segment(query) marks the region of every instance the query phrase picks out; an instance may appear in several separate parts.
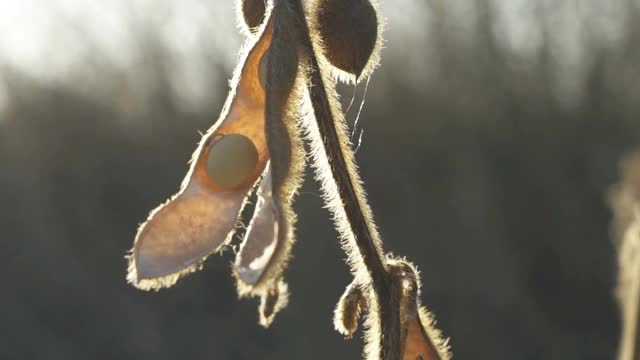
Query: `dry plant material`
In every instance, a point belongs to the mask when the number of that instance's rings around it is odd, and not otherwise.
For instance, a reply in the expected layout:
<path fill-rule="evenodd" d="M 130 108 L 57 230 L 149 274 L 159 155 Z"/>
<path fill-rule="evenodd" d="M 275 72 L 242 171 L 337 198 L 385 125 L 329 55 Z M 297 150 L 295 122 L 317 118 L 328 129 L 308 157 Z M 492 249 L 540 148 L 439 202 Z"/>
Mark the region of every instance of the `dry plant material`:
<path fill-rule="evenodd" d="M 231 93 L 218 123 L 205 134 L 191 161 L 191 166 L 182 184 L 180 191 L 167 202 L 151 212 L 146 222 L 140 227 L 130 256 L 128 280 L 137 287 L 145 290 L 171 286 L 183 275 L 195 271 L 207 256 L 220 250 L 231 238 L 238 217 L 253 186 L 264 170 L 269 158 L 265 127 L 265 91 L 259 80 L 259 64 L 271 43 L 271 28 L 267 27 L 247 55 L 246 60 L 236 75 L 235 88 Z"/>
<path fill-rule="evenodd" d="M 619 270 L 617 294 L 622 311 L 623 323 L 622 335 L 618 357 L 619 360 L 640 360 L 640 331 L 639 327 L 640 319 L 640 151 L 627 156 L 622 163 L 622 181 L 611 190 L 610 201 L 614 214 L 612 229 L 615 243 L 618 249 Z"/>
<path fill-rule="evenodd" d="M 241 295 L 261 296 L 275 285 L 280 280 L 294 242 L 294 226 L 296 217 L 291 204 L 301 182 L 304 165 L 304 150 L 297 126 L 301 93 L 304 83 L 299 76 L 299 56 L 296 47 L 290 46 L 294 41 L 291 33 L 284 27 L 290 15 L 280 4 L 273 16 L 273 40 L 266 58 L 265 84 L 268 90 L 265 112 L 267 141 L 271 160 L 268 171 L 258 191 L 258 201 L 253 218 L 236 259 L 235 268 L 238 290 Z"/>
<path fill-rule="evenodd" d="M 238 280 L 249 285 L 253 285 L 257 284 L 263 273 L 275 250 L 279 230 L 276 212 L 273 203 L 271 171 L 268 171 L 258 191 L 257 203 L 255 207 L 254 215 L 250 223 L 239 251 L 236 257 L 235 269 Z"/>
<path fill-rule="evenodd" d="M 353 334 L 357 331 L 360 318 L 367 305 L 365 296 L 362 291 L 362 289 L 357 283 L 353 282 L 346 289 L 339 301 L 334 311 L 334 326 L 337 331 L 342 334 L 348 339 L 352 338 Z"/>
<path fill-rule="evenodd" d="M 261 296 L 259 310 L 259 323 L 266 328 L 273 322 L 276 314 L 288 304 L 288 299 L 289 295 L 288 290 L 288 286 L 282 280 L 275 283 L 266 291 Z"/>
<path fill-rule="evenodd" d="M 239 3 L 240 9 L 239 9 L 242 16 L 243 21 L 247 28 L 251 33 L 255 33 L 259 31 L 259 26 L 263 23 L 265 16 L 267 8 L 265 1 L 267 0 L 241 0 Z"/>
<path fill-rule="evenodd" d="M 400 323 L 401 330 L 399 337 L 400 360 L 412 360 L 421 358 L 425 360 L 442 359 L 441 349 L 448 349 L 448 342 L 443 339 L 440 332 L 435 327 L 435 323 L 430 314 L 420 304 L 420 281 L 418 272 L 413 265 L 404 259 L 388 259 L 389 272 L 393 282 L 393 288 L 391 292 L 393 296 L 392 302 L 399 305 Z"/>
<path fill-rule="evenodd" d="M 240 213 L 250 193 L 257 187 L 257 203 L 232 267 L 239 295 L 260 298 L 259 321 L 265 328 L 288 302 L 289 292 L 283 276 L 294 241 L 295 214 L 291 205 L 300 186 L 305 162 L 305 152 L 300 132 L 304 132 L 310 143 L 312 163 L 338 230 L 354 278 L 334 310 L 334 326 L 347 338 L 354 336 L 362 316 L 365 332 L 365 358 L 371 360 L 445 360 L 450 358 L 447 342 L 443 340 L 431 317 L 420 304 L 420 282 L 417 270 L 407 260 L 386 256 L 359 177 L 344 117 L 338 101 L 333 75 L 348 81 L 356 81 L 373 70 L 379 59 L 381 25 L 374 5 L 367 0 L 314 0 L 308 17 L 301 0 L 276 0 L 267 4 L 259 0 L 242 0 L 239 6 L 248 27 L 252 29 L 245 57 L 234 77 L 232 89 L 219 121 L 205 135 L 193 157 L 191 165 L 180 191 L 167 203 L 154 210 L 138 231 L 129 260 L 128 280 L 136 287 L 147 290 L 171 286 L 183 275 L 198 269 L 207 256 L 222 249 L 231 239 Z"/>
<path fill-rule="evenodd" d="M 314 166 L 318 179 L 322 186 L 326 203 L 332 212 L 336 227 L 341 236 L 343 248 L 349 256 L 348 261 L 354 276 L 354 283 L 361 288 L 366 299 L 365 324 L 365 357 L 370 360 L 403 360 L 405 346 L 402 317 L 399 300 L 405 297 L 395 295 L 399 287 L 397 278 L 391 270 L 392 264 L 384 254 L 381 239 L 376 227 L 358 174 L 350 141 L 346 134 L 346 123 L 338 101 L 334 82 L 329 76 L 330 68 L 315 55 L 321 52 L 322 44 L 314 41 L 320 36 L 312 33 L 316 28 L 308 25 L 301 0 L 287 0 L 290 6 L 296 13 L 298 18 L 306 20 L 302 28 L 301 44 L 306 59 L 309 79 L 307 86 L 313 117 L 306 118 L 304 123 L 311 145 Z M 428 342 L 425 346 L 431 350 L 429 359 L 450 359 L 447 343 L 441 339 L 439 332 L 425 330 Z M 344 330 L 349 335 L 349 322 Z M 427 326 L 432 325 L 430 321 L 421 324 Z"/>
<path fill-rule="evenodd" d="M 207 132 L 193 157 L 192 164 L 181 189 L 169 202 L 152 211 L 147 221 L 140 227 L 130 257 L 128 280 L 137 287 L 145 290 L 171 286 L 183 275 L 197 270 L 207 256 L 222 249 L 231 239 L 241 211 L 256 182 L 261 179 L 258 194 L 258 202 L 248 229 L 237 256 L 234 268 L 240 296 L 260 296 L 260 323 L 267 326 L 272 322 L 275 314 L 287 304 L 288 288 L 282 277 L 294 239 L 295 216 L 291 204 L 300 185 L 304 166 L 304 151 L 298 130 L 299 106 L 304 82 L 300 80 L 297 47 L 291 47 L 291 33 L 283 28 L 286 12 L 281 10 L 263 27 L 257 41 L 251 44 L 244 63 L 233 81 L 236 85 L 232 90 L 218 123 Z"/>
<path fill-rule="evenodd" d="M 378 61 L 378 53 L 381 46 L 381 24 L 374 5 L 368 0 L 317 0 L 312 3 L 312 25 L 322 42 L 323 52 L 329 63 L 337 69 L 339 77 L 347 81 L 358 81 L 365 74 L 371 73 Z"/>

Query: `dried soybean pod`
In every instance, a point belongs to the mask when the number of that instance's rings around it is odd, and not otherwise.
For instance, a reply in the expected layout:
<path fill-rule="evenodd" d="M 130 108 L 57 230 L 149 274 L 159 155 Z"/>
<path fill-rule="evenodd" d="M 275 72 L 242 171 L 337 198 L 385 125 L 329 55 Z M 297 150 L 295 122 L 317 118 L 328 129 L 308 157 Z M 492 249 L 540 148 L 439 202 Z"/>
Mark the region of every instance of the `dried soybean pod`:
<path fill-rule="evenodd" d="M 259 64 L 259 77 L 260 83 L 265 89 L 266 87 L 266 76 L 267 66 L 269 59 L 269 52 L 267 51 L 262 57 Z"/>
<path fill-rule="evenodd" d="M 151 212 L 146 222 L 139 228 L 129 260 L 127 280 L 137 287 L 145 290 L 171 286 L 183 275 L 195 271 L 207 256 L 219 250 L 230 240 L 239 214 L 254 183 L 261 175 L 269 159 L 265 128 L 265 92 L 259 80 L 259 62 L 271 43 L 272 28 L 267 26 L 259 38 L 250 41 L 247 52 L 232 82 L 233 86 L 219 120 L 205 135 L 193 156 L 190 168 L 182 184 L 180 191 L 167 202 Z"/>
<path fill-rule="evenodd" d="M 276 314 L 286 306 L 288 302 L 288 296 L 289 296 L 287 284 L 283 281 L 279 280 L 270 287 L 262 294 L 259 309 L 259 314 L 260 318 L 259 323 L 265 328 L 270 326 L 274 319 Z"/>
<path fill-rule="evenodd" d="M 319 34 L 324 46 L 324 53 L 327 59 L 334 67 L 355 77 L 357 82 L 363 74 L 371 72 L 378 60 L 378 53 L 381 46 L 381 28 L 376 9 L 369 0 L 316 0 L 313 4 L 312 11 L 315 31 Z M 344 76 L 340 78 L 349 78 Z"/>
<path fill-rule="evenodd" d="M 443 358 L 438 353 L 434 345 L 431 343 L 421 319 L 423 310 L 419 309 L 415 315 L 408 315 L 405 321 L 403 330 L 404 336 L 404 351 L 402 359 L 405 360 L 413 360 L 420 357 L 425 360 L 438 360 Z M 431 321 L 427 316 L 426 321 Z"/>
<path fill-rule="evenodd" d="M 246 284 L 246 286 L 253 286 L 257 284 L 260 279 L 274 252 L 278 238 L 278 225 L 272 193 L 272 181 L 270 169 L 267 169 L 266 174 L 262 181 L 257 194 L 257 201 L 253 217 L 249 225 L 239 251 L 236 257 L 235 266 L 235 273 L 238 280 Z"/>
<path fill-rule="evenodd" d="M 403 259 L 392 259 L 388 261 L 389 271 L 393 280 L 393 288 L 391 292 L 394 297 L 394 301 L 399 305 L 400 313 L 400 338 L 402 353 L 399 359 L 406 360 L 414 360 L 420 358 L 427 360 L 441 360 L 450 359 L 447 341 L 442 339 L 442 335 L 434 326 L 434 321 L 429 314 L 419 303 L 419 287 L 420 281 L 418 273 L 412 264 Z"/>
<path fill-rule="evenodd" d="M 244 20 L 245 25 L 246 25 L 250 32 L 255 33 L 259 27 L 263 22 L 266 12 L 266 8 L 265 0 L 240 0 L 240 11 Z"/>
<path fill-rule="evenodd" d="M 347 338 L 351 338 L 358 328 L 358 322 L 363 311 L 366 307 L 366 299 L 362 291 L 362 286 L 353 281 L 346 289 L 339 301 L 334 311 L 334 326 L 336 330 Z"/>
<path fill-rule="evenodd" d="M 273 39 L 265 63 L 266 87 L 266 128 L 270 159 L 269 167 L 258 191 L 258 202 L 254 211 L 254 215 L 236 258 L 234 269 L 239 294 L 243 296 L 250 295 L 261 296 L 277 281 L 282 277 L 294 239 L 293 229 L 295 218 L 291 203 L 301 183 L 301 175 L 304 165 L 304 149 L 298 132 L 297 121 L 299 114 L 299 105 L 304 82 L 299 70 L 299 61 L 297 49 L 292 38 L 296 32 L 283 26 L 283 17 L 289 16 L 288 8 L 280 1 L 273 13 Z"/>

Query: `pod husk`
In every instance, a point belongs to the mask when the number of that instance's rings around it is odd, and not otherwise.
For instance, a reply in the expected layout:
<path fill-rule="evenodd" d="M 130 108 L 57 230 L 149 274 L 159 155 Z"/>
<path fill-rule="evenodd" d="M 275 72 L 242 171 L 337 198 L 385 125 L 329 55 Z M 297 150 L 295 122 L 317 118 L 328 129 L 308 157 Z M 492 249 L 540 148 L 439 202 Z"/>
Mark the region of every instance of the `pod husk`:
<path fill-rule="evenodd" d="M 432 317 L 420 303 L 420 281 L 419 274 L 413 265 L 404 259 L 389 259 L 388 264 L 393 286 L 391 293 L 399 307 L 400 319 L 400 334 L 393 334 L 401 344 L 398 348 L 402 351 L 399 357 L 395 354 L 386 354 L 391 358 L 396 358 L 404 360 L 415 360 L 421 358 L 425 360 L 446 360 L 450 359 L 448 340 L 443 339 L 441 332 L 435 328 L 435 323 Z"/>
<path fill-rule="evenodd" d="M 249 41 L 245 47 L 244 56 L 232 82 L 232 88 L 219 120 L 203 137 L 191 160 L 191 165 L 179 191 L 167 202 L 152 211 L 146 221 L 139 228 L 129 260 L 127 280 L 136 287 L 146 290 L 172 286 L 181 276 L 199 269 L 203 260 L 211 254 L 220 250 L 232 237 L 238 217 L 255 182 L 261 175 L 269 159 L 269 155 L 265 130 L 265 91 L 259 80 L 259 62 L 271 44 L 272 29 L 267 25 L 259 38 Z M 216 188 L 208 176 L 206 170 L 206 161 L 209 149 L 218 137 L 226 134 L 242 134 L 252 141 L 258 152 L 258 162 L 247 184 L 232 191 L 224 191 Z"/>
<path fill-rule="evenodd" d="M 360 318 L 367 305 L 365 295 L 363 294 L 361 286 L 354 281 L 348 285 L 340 299 L 334 311 L 334 326 L 336 330 L 347 338 L 352 338 L 353 334 L 357 331 Z"/>
<path fill-rule="evenodd" d="M 296 217 L 292 207 L 293 200 L 301 184 L 305 154 L 298 128 L 299 112 L 304 80 L 300 66 L 298 50 L 295 46 L 295 29 L 281 25 L 289 23 L 286 17 L 290 15 L 284 6 L 273 12 L 273 41 L 268 53 L 268 62 L 266 66 L 266 129 L 270 158 L 269 166 L 258 192 L 258 200 L 253 217 L 236 258 L 234 269 L 239 296 L 260 296 L 262 300 L 261 310 L 269 307 L 264 304 L 271 298 L 267 295 L 277 288 L 282 289 L 282 274 L 289 260 L 291 249 L 295 241 L 294 228 Z M 267 316 L 261 311 L 261 323 L 266 326 L 271 323 L 273 316 Z M 276 311 L 282 308 L 276 306 Z"/>
<path fill-rule="evenodd" d="M 321 44 L 321 52 L 333 68 L 333 74 L 342 81 L 349 83 L 356 82 L 372 73 L 379 62 L 379 53 L 382 46 L 382 37 L 383 25 L 375 5 L 370 0 L 315 0 L 311 5 L 311 27 L 314 43 Z"/>
<path fill-rule="evenodd" d="M 269 289 L 262 294 L 259 309 L 259 324 L 266 328 L 270 326 L 278 312 L 287 306 L 289 294 L 287 284 L 283 281 L 278 281 L 272 285 Z"/>
<path fill-rule="evenodd" d="M 249 33 L 254 34 L 258 32 L 262 23 L 264 22 L 265 16 L 268 12 L 268 6 L 266 0 L 238 0 L 238 12 L 242 21 L 241 21 L 245 28 Z"/>

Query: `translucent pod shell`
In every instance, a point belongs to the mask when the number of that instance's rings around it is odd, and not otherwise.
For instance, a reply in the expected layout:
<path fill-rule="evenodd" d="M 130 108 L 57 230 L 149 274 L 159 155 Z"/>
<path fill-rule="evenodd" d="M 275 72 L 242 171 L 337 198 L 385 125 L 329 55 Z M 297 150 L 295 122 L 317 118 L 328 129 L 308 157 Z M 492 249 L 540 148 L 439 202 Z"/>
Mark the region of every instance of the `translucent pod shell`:
<path fill-rule="evenodd" d="M 235 270 L 238 280 L 250 286 L 257 284 L 264 272 L 272 257 L 279 238 L 279 228 L 276 213 L 277 209 L 274 205 L 274 201 L 272 191 L 272 181 L 271 172 L 268 170 L 258 190 L 257 201 L 253 217 L 250 223 L 239 251 L 236 257 L 235 266 Z"/>
<path fill-rule="evenodd" d="M 285 18 L 290 15 L 284 3 L 278 3 L 273 13 L 273 40 L 269 50 L 261 62 L 260 67 L 261 80 L 267 90 L 266 107 L 266 129 L 270 158 L 270 162 L 258 191 L 257 201 L 254 214 L 236 257 L 234 272 L 237 282 L 238 292 L 242 295 L 262 296 L 281 280 L 283 270 L 286 266 L 294 239 L 295 214 L 292 208 L 291 203 L 301 183 L 301 176 L 304 165 L 304 151 L 297 124 L 300 110 L 299 106 L 304 77 L 300 75 L 298 51 L 293 40 L 294 32 L 286 24 Z"/>
<path fill-rule="evenodd" d="M 155 289 L 173 285 L 181 275 L 194 271 L 207 256 L 220 250 L 231 238 L 239 214 L 253 185 L 261 176 L 269 159 L 269 155 L 265 131 L 265 91 L 259 80 L 259 63 L 271 44 L 272 28 L 268 25 L 252 46 L 234 79 L 232 90 L 218 122 L 207 132 L 193 156 L 190 168 L 182 184 L 181 190 L 166 203 L 153 210 L 144 224 L 139 228 L 129 260 L 128 281 L 142 289 Z"/>

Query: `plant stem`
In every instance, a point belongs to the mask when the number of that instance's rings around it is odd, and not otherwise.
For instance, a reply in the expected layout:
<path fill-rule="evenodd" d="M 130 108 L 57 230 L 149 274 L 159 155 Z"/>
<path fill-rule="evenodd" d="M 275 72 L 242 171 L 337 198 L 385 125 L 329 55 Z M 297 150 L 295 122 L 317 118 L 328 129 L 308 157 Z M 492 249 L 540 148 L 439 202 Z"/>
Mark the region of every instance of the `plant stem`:
<path fill-rule="evenodd" d="M 341 205 L 343 208 L 357 248 L 370 275 L 371 285 L 378 304 L 378 311 L 370 315 L 379 317 L 381 336 L 380 351 L 379 358 L 387 360 L 398 359 L 401 355 L 401 345 L 397 339 L 401 331 L 401 325 L 399 312 L 399 305 L 391 294 L 393 285 L 386 266 L 386 262 L 381 249 L 377 245 L 372 233 L 374 226 L 364 213 L 362 199 L 357 195 L 364 193 L 359 182 L 354 180 L 357 176 L 355 168 L 347 163 L 346 152 L 352 151 L 347 144 L 340 141 L 335 117 L 333 113 L 323 77 L 310 36 L 309 28 L 300 0 L 287 0 L 296 20 L 302 22 L 299 27 L 301 44 L 307 56 L 310 76 L 308 88 L 313 109 L 318 128 L 328 160 L 330 169 L 338 191 Z"/>
<path fill-rule="evenodd" d="M 336 183 L 340 199 L 359 251 L 372 278 L 374 289 L 379 293 L 386 293 L 389 288 L 389 281 L 383 256 L 376 245 L 370 229 L 372 225 L 364 214 L 356 189 L 360 184 L 353 180 L 343 152 L 351 151 L 347 144 L 341 144 L 336 125 L 331 109 L 330 102 L 319 65 L 310 39 L 308 26 L 305 20 L 302 38 L 303 46 L 306 51 L 309 61 L 310 79 L 308 87 L 314 113 L 333 177 Z M 305 19 L 303 9 L 300 0 L 289 0 L 293 12 L 298 19 Z"/>
<path fill-rule="evenodd" d="M 311 38 L 309 26 L 301 0 L 276 0 L 285 2 L 292 16 L 292 31 L 299 31 L 297 35 L 305 57 L 308 59 L 309 80 L 307 84 L 311 102 L 318 130 L 331 173 L 331 180 L 335 183 L 341 205 L 350 230 L 354 244 L 367 270 L 371 287 L 377 306 L 374 311 L 371 307 L 369 316 L 374 316 L 379 326 L 379 338 L 374 341 L 379 343 L 378 354 L 368 354 L 376 359 L 393 360 L 401 360 L 403 356 L 403 328 L 400 313 L 402 286 L 391 274 L 382 248 L 375 232 L 375 224 L 368 214 L 366 200 L 355 166 L 351 165 L 353 154 L 347 139 L 342 140 L 340 135 L 341 117 L 333 112 L 341 109 L 332 110 L 332 96 L 328 92 L 320 65 Z M 429 338 L 429 346 L 433 348 L 437 360 L 442 358 Z"/>

